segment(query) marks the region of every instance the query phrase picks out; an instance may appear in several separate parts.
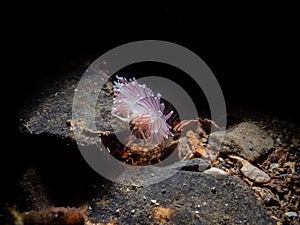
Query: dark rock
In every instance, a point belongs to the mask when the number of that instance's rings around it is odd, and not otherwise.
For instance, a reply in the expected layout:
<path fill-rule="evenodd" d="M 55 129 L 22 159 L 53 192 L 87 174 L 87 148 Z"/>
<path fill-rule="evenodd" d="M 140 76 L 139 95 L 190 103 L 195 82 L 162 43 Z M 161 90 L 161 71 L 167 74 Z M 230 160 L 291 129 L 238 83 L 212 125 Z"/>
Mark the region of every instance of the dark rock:
<path fill-rule="evenodd" d="M 72 109 L 74 99 L 74 95 L 78 90 L 78 83 L 82 78 L 84 71 L 77 71 L 79 72 L 68 75 L 64 75 L 64 80 L 59 79 L 48 82 L 48 86 L 45 85 L 45 90 L 38 94 L 38 98 L 33 100 L 29 106 L 21 113 L 20 118 L 22 131 L 34 134 L 39 134 L 44 133 L 62 138 L 68 138 L 75 139 L 78 143 L 87 144 L 95 144 L 99 139 L 96 131 L 108 131 L 112 133 L 118 130 L 119 126 L 112 126 L 111 109 L 113 97 L 112 91 L 112 83 L 109 81 L 105 81 L 105 77 L 101 76 L 90 76 L 82 81 L 87 88 L 85 95 L 81 92 L 76 96 L 80 105 L 76 105 L 81 109 L 75 112 L 76 114 L 77 121 L 72 121 Z M 90 112 L 93 99 L 94 93 L 88 93 L 95 89 L 99 90 L 99 95 L 96 102 L 95 111 L 95 126 L 88 121 L 84 116 Z M 101 87 L 100 83 L 105 83 L 105 87 Z M 73 126 L 70 126 L 70 120 L 72 122 Z"/>
<path fill-rule="evenodd" d="M 199 173 L 180 171 L 172 177 L 159 183 L 153 185 L 135 188 L 128 188 L 128 186 L 117 185 L 111 184 L 103 188 L 99 189 L 98 198 L 94 199 L 89 203 L 94 210 L 90 215 L 90 220 L 94 222 L 103 223 L 108 223 L 112 218 L 119 224 L 157 224 L 162 223 L 163 218 L 166 219 L 165 224 L 225 224 L 240 224 L 241 220 L 244 224 L 275 224 L 266 213 L 255 197 L 251 189 L 243 182 L 228 176 L 215 176 Z M 166 212 L 171 212 L 166 217 L 157 217 L 157 209 Z M 131 214 L 132 210 L 135 210 L 135 218 Z M 166 192 L 162 191 L 162 185 L 164 185 Z M 115 214 L 118 209 L 121 213 Z M 98 204 L 101 202 L 105 202 L 105 204 Z"/>
<path fill-rule="evenodd" d="M 244 122 L 230 129 L 225 133 L 224 140 L 222 140 L 223 134 L 216 132 L 210 134 L 210 140 L 213 147 L 218 146 L 221 142 L 221 148 L 219 149 L 221 153 L 226 154 L 236 154 L 244 158 L 250 162 L 255 162 L 272 149 L 274 145 L 272 138 L 265 133 L 262 129 L 252 122 Z"/>
<path fill-rule="evenodd" d="M 240 157 L 231 155 L 233 156 L 228 156 L 231 158 L 233 158 L 239 161 L 242 165 L 241 171 L 244 175 L 246 177 L 257 183 L 265 183 L 271 180 L 270 176 L 263 171 L 261 170 L 257 167 L 252 165 L 252 164 Z"/>

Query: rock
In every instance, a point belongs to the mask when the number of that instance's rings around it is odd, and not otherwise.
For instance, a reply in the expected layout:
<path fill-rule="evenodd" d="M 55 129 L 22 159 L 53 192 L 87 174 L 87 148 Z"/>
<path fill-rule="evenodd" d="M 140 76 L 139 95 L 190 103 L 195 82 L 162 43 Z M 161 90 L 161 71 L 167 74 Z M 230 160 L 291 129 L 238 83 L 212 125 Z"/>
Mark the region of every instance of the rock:
<path fill-rule="evenodd" d="M 220 174 L 218 175 L 227 175 L 225 171 L 221 169 L 213 167 L 209 169 L 204 171 L 204 173 L 209 174 L 216 175 Z"/>
<path fill-rule="evenodd" d="M 242 163 L 243 166 L 242 166 L 241 170 L 245 177 L 246 177 L 257 183 L 265 183 L 271 180 L 270 176 L 258 168 L 254 166 L 250 163 L 244 159 L 241 158 L 237 156 L 230 155 L 229 157 L 237 160 Z"/>
<path fill-rule="evenodd" d="M 113 218 L 117 224 L 212 224 L 241 224 L 274 224 L 272 220 L 267 214 L 257 200 L 251 189 L 242 181 L 229 176 L 214 176 L 207 174 L 183 171 L 179 171 L 175 175 L 164 181 L 148 186 L 132 187 L 109 183 L 104 186 L 98 185 L 97 190 L 99 197 L 95 198 L 88 204 L 94 209 L 89 212 L 90 221 L 95 223 L 106 224 Z M 115 214 L 116 209 L 120 209 L 121 213 Z M 133 218 L 131 212 L 132 210 L 135 210 Z M 165 192 L 161 193 L 164 188 Z M 159 205 L 154 204 L 159 202 Z"/>
<path fill-rule="evenodd" d="M 278 144 L 282 145 L 282 142 L 280 138 L 277 138 L 276 141 Z"/>
<path fill-rule="evenodd" d="M 299 215 L 295 212 L 287 212 L 283 214 L 286 216 L 289 217 L 296 217 Z"/>
<path fill-rule="evenodd" d="M 92 88 L 86 90 L 89 91 L 95 88 L 93 87 L 100 89 L 95 111 L 96 112 L 95 121 L 96 128 L 87 121 L 84 117 L 90 110 L 92 99 L 88 98 L 94 94 L 92 93 L 85 93 L 85 96 L 76 97 L 84 99 L 79 104 L 80 109 L 77 116 L 78 121 L 72 121 L 72 110 L 74 95 L 77 91 L 77 85 L 82 76 L 85 71 L 79 71 L 68 75 L 64 75 L 64 80 L 57 79 L 47 83 L 47 85 L 41 93 L 38 93 L 38 98 L 33 100 L 29 106 L 24 110 L 20 116 L 20 120 L 22 121 L 22 131 L 32 134 L 47 134 L 59 137 L 63 139 L 66 138 L 76 139 L 79 143 L 86 144 L 95 144 L 99 139 L 97 136 L 97 131 L 110 131 L 111 133 L 118 132 L 119 126 L 114 126 L 114 130 L 112 125 L 111 112 L 110 114 L 113 99 L 113 95 L 110 91 L 112 84 L 111 82 L 107 81 L 105 87 L 106 88 L 99 86 L 99 78 L 103 83 L 105 78 L 102 76 L 91 76 L 90 79 L 85 79 L 85 85 Z M 73 132 L 79 130 L 82 132 Z M 101 119 L 99 119 L 101 114 Z"/>
<path fill-rule="evenodd" d="M 215 132 L 211 133 L 209 138 L 210 140 L 210 144 L 214 147 L 218 146 L 221 142 L 221 148 L 219 149 L 221 153 L 226 154 L 235 154 L 240 156 L 244 158 L 250 162 L 255 162 L 272 149 L 274 145 L 273 139 L 269 136 L 260 128 L 256 124 L 252 122 L 244 122 L 226 131 L 224 138 L 222 141 L 223 135 L 219 132 Z"/>

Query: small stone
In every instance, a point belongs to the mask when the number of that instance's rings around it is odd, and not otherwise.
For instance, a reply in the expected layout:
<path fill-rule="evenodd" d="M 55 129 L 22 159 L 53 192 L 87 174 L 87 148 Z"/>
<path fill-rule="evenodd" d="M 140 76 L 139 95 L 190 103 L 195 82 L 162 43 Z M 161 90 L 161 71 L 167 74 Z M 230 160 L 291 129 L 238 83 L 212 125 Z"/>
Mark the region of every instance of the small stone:
<path fill-rule="evenodd" d="M 277 169 L 281 166 L 280 165 L 279 163 L 272 163 L 270 166 L 270 170 L 273 171 L 271 170 Z"/>
<path fill-rule="evenodd" d="M 212 193 L 216 193 L 216 187 L 212 187 L 211 189 Z"/>
<path fill-rule="evenodd" d="M 242 166 L 241 170 L 242 172 L 245 176 L 246 177 L 257 183 L 265 183 L 271 180 L 270 176 L 258 168 L 254 166 L 250 163 L 244 159 L 240 157 L 232 155 L 228 156 L 237 160 L 242 163 L 243 166 Z"/>
<path fill-rule="evenodd" d="M 222 163 L 224 163 L 225 162 L 223 158 L 219 157 L 218 160 Z"/>
<path fill-rule="evenodd" d="M 276 141 L 278 144 L 282 144 L 282 142 L 280 138 L 277 138 Z"/>
<path fill-rule="evenodd" d="M 299 215 L 295 212 L 287 212 L 283 214 L 286 216 L 289 217 L 296 217 Z"/>
<path fill-rule="evenodd" d="M 253 150 L 253 146 L 251 145 L 247 148 L 251 151 Z"/>
<path fill-rule="evenodd" d="M 200 213 L 197 209 L 195 212 L 195 214 L 199 214 Z"/>
<path fill-rule="evenodd" d="M 164 194 L 166 193 L 166 189 L 162 189 L 161 193 Z"/>
<path fill-rule="evenodd" d="M 156 204 L 157 202 L 157 200 L 155 200 L 151 199 L 151 203 Z"/>
<path fill-rule="evenodd" d="M 114 212 L 119 213 L 121 210 L 121 208 L 119 208 Z"/>
<path fill-rule="evenodd" d="M 135 209 L 131 210 L 131 214 L 134 214 L 135 210 L 133 210 Z"/>
<path fill-rule="evenodd" d="M 208 174 L 217 175 L 227 175 L 226 172 L 221 169 L 213 167 L 209 169 L 204 171 L 204 173 Z"/>
<path fill-rule="evenodd" d="M 223 163 L 225 164 L 221 165 L 228 169 L 232 168 L 231 167 L 229 164 Z"/>

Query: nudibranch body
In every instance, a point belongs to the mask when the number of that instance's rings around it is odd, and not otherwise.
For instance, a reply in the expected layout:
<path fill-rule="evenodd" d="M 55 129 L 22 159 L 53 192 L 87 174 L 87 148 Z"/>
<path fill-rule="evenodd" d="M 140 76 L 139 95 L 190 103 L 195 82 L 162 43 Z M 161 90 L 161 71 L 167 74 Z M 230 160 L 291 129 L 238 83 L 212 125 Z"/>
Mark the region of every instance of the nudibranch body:
<path fill-rule="evenodd" d="M 170 130 L 171 126 L 166 121 L 173 115 L 173 111 L 164 116 L 164 110 L 165 108 L 164 103 L 161 103 L 160 94 L 154 95 L 153 91 L 148 88 L 145 84 L 139 84 L 135 78 L 129 80 L 128 82 L 126 78 L 116 76 L 118 80 L 114 82 L 114 90 L 115 94 L 113 102 L 112 115 L 116 117 L 121 120 L 129 123 L 132 129 L 132 133 L 137 137 L 147 141 L 148 144 L 154 145 L 161 144 L 166 137 L 174 136 Z"/>

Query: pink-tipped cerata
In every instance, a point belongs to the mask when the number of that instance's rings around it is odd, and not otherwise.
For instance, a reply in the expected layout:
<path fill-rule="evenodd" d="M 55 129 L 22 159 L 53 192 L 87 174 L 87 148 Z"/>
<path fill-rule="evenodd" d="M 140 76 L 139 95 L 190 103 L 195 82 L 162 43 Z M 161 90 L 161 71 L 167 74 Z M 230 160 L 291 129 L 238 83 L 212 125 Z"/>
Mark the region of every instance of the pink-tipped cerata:
<path fill-rule="evenodd" d="M 170 126 L 167 121 L 173 113 L 173 111 L 166 115 L 163 114 L 165 108 L 164 104 L 160 102 L 161 94 L 154 95 L 152 91 L 145 84 L 141 85 L 133 78 L 128 81 L 125 78 L 116 76 L 118 80 L 114 83 L 114 90 L 115 94 L 114 98 L 112 111 L 112 115 L 120 119 L 120 120 L 128 122 L 132 127 L 132 132 L 135 136 L 145 140 L 152 145 L 161 144 L 166 137 L 173 136 L 170 130 Z"/>

